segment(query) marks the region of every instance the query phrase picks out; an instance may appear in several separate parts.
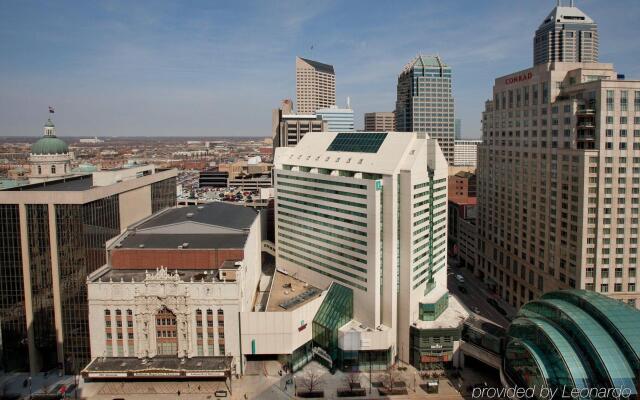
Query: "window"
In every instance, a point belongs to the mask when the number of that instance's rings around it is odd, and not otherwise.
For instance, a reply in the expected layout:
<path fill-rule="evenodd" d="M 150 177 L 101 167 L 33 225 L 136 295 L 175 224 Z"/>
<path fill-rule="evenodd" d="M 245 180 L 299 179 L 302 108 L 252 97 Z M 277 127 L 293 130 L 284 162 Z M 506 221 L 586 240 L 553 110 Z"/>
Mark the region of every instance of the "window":
<path fill-rule="evenodd" d="M 607 111 L 613 111 L 614 109 L 614 91 L 612 90 L 607 90 L 606 93 L 606 97 Z"/>
<path fill-rule="evenodd" d="M 53 165 L 51 167 L 51 172 L 52 174 L 56 174 L 56 167 L 57 166 Z"/>

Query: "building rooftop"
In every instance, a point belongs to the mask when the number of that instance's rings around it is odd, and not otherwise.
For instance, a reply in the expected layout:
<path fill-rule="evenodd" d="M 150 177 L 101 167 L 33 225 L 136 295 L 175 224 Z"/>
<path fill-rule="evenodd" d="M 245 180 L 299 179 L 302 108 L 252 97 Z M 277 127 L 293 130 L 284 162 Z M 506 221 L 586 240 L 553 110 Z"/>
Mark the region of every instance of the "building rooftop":
<path fill-rule="evenodd" d="M 243 233 L 213 234 L 154 234 L 134 233 L 132 232 L 117 242 L 116 247 L 120 248 L 169 249 L 177 249 L 179 245 L 186 249 L 242 249 L 249 234 Z"/>
<path fill-rule="evenodd" d="M 447 66 L 438 55 L 424 55 L 420 54 L 403 67 L 402 73 L 406 72 L 416 67 L 420 68 L 427 67 L 443 68 Z"/>
<path fill-rule="evenodd" d="M 171 208 L 148 219 L 136 227 L 136 230 L 143 231 L 151 228 L 188 223 L 190 225 L 201 224 L 229 228 L 233 230 L 248 230 L 255 220 L 258 215 L 257 211 L 251 208 L 219 202 L 215 202 L 201 205 Z M 173 233 L 185 234 L 197 232 L 176 229 Z"/>
<path fill-rule="evenodd" d="M 458 327 L 468 318 L 469 313 L 455 296 L 449 295 L 449 302 L 448 306 L 436 320 L 430 321 L 417 320 L 413 322 L 413 326 L 419 329 L 446 329 Z"/>
<path fill-rule="evenodd" d="M 522 361 L 535 360 L 549 381 L 558 381 L 568 376 L 573 380 L 572 386 L 629 388 L 631 394 L 637 394 L 640 390 L 637 379 L 637 371 L 640 371 L 640 337 L 637 332 L 640 325 L 640 312 L 631 306 L 597 293 L 581 290 L 573 289 L 547 293 L 521 307 L 508 329 L 505 364 L 509 367 L 515 363 L 521 365 Z M 552 360 L 546 357 L 550 348 L 556 350 Z M 518 379 L 517 375 L 507 374 L 509 379 Z M 598 369 L 594 370 L 592 365 L 597 365 Z"/>
<path fill-rule="evenodd" d="M 334 68 L 332 65 L 326 64 L 319 62 L 300 57 L 298 58 L 311 66 L 320 72 L 331 74 L 335 75 Z"/>
<path fill-rule="evenodd" d="M 474 176 L 476 174 L 466 171 L 458 171 L 454 176 L 462 178 L 470 178 Z"/>
<path fill-rule="evenodd" d="M 549 23 L 572 24 L 570 23 L 587 24 L 591 24 L 595 21 L 589 17 L 582 11 L 578 8 L 572 5 L 568 6 L 558 5 L 550 12 L 541 25 L 541 27 Z"/>
<path fill-rule="evenodd" d="M 149 276 L 153 277 L 157 275 L 160 270 L 165 270 L 167 275 L 172 276 L 176 274 L 182 282 L 223 282 L 219 279 L 218 270 L 214 269 L 209 270 L 197 269 L 187 269 L 169 270 L 162 268 L 154 270 L 130 269 L 122 269 L 104 268 L 97 271 L 89 276 L 88 280 L 91 282 L 143 282 Z M 235 264 L 235 260 L 230 262 Z"/>
<path fill-rule="evenodd" d="M 89 174 L 87 175 L 77 176 L 32 184 L 6 189 L 8 191 L 83 191 L 91 189 L 93 186 L 93 176 Z"/>
<path fill-rule="evenodd" d="M 298 166 L 312 168 L 318 168 L 319 172 L 326 170 L 343 170 L 353 173 L 393 175 L 402 169 L 410 169 L 417 160 L 424 156 L 427 160 L 427 168 L 435 169 L 437 165 L 446 166 L 444 158 L 437 148 L 435 139 L 431 139 L 425 134 L 409 132 L 308 132 L 295 147 L 285 147 L 277 148 L 274 157 L 274 168 L 283 170 L 283 165 Z"/>
<path fill-rule="evenodd" d="M 320 297 L 322 290 L 306 283 L 294 277 L 277 270 L 274 274 L 273 280 L 266 308 L 267 312 L 280 311 L 290 311 L 299 307 L 316 298 Z"/>

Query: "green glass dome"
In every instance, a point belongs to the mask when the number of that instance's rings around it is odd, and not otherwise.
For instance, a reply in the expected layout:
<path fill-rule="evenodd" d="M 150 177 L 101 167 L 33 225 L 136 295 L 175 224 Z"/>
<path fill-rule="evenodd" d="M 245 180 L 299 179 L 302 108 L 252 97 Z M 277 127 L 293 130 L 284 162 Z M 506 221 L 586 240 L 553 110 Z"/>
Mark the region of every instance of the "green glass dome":
<path fill-rule="evenodd" d="M 50 137 L 44 137 L 40 139 L 32 146 L 31 151 L 32 154 L 46 155 L 47 154 L 68 154 L 68 146 L 65 142 L 58 138 L 54 136 Z"/>

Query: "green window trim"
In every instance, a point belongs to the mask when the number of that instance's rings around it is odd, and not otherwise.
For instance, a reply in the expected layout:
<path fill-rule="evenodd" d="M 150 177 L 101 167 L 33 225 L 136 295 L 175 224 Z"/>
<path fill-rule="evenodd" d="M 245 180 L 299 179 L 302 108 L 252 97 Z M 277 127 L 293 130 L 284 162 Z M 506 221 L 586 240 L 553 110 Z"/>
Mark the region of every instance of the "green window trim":
<path fill-rule="evenodd" d="M 326 271 L 321 270 L 298 260 L 293 259 L 283 255 L 280 255 L 280 257 L 286 260 L 297 264 L 308 269 L 335 280 L 354 287 L 366 292 L 367 288 L 363 286 L 350 281 L 346 279 L 330 273 Z M 295 253 L 290 253 L 295 256 L 299 256 Z"/>
<path fill-rule="evenodd" d="M 289 239 L 311 247 L 319 249 L 351 260 L 365 264 L 367 263 L 367 260 L 345 253 L 336 250 L 317 244 L 312 243 L 302 239 L 285 234 L 286 233 L 279 232 L 279 236 L 285 239 Z"/>
<path fill-rule="evenodd" d="M 320 209 L 354 216 L 367 219 L 367 214 L 343 209 L 329 206 L 322 205 L 315 203 L 308 202 L 277 195 L 277 200 L 284 201 L 301 205 Z"/>
<path fill-rule="evenodd" d="M 363 208 L 367 208 L 367 203 L 360 203 L 352 202 L 344 200 L 336 199 L 332 198 L 332 199 L 326 197 L 309 194 L 282 189 L 278 189 L 278 193 L 282 193 L 304 197 L 324 201 L 341 204 L 349 206 Z"/>
<path fill-rule="evenodd" d="M 366 194 L 347 192 L 333 189 L 329 189 L 315 186 L 311 186 L 296 184 L 284 181 L 278 180 L 277 185 L 280 186 L 292 187 L 307 190 L 320 192 L 333 194 L 364 199 L 368 198 Z M 288 176 L 282 179 L 290 179 Z"/>
<path fill-rule="evenodd" d="M 366 232 L 353 229 L 320 221 L 313 219 L 289 213 L 284 211 L 277 210 L 278 218 L 281 216 L 285 216 L 298 219 L 307 222 L 343 231 L 349 233 L 351 233 L 366 237 L 367 233 Z"/>
<path fill-rule="evenodd" d="M 367 225 L 366 223 L 362 222 L 339 217 L 332 215 L 326 214 L 304 209 L 292 206 L 285 204 L 278 204 L 277 207 L 282 208 L 288 209 L 294 211 L 300 212 L 325 218 L 346 223 L 352 224 L 357 226 L 366 227 Z"/>
<path fill-rule="evenodd" d="M 367 282 L 367 278 L 362 277 L 354 273 L 349 272 L 331 265 L 325 263 L 308 257 L 295 252 L 287 248 L 278 247 L 279 250 L 285 253 L 293 255 L 306 261 L 314 263 L 319 265 L 323 267 L 348 276 L 352 278 L 360 280 L 362 282 Z M 282 243 L 294 249 L 300 250 L 300 248 L 292 246 L 288 243 Z M 317 255 L 317 253 L 308 252 L 319 257 L 323 257 Z M 300 251 L 307 251 L 305 248 Z M 353 267 L 349 265 L 345 265 L 348 267 Z M 358 268 L 352 268 L 357 269 Z"/>

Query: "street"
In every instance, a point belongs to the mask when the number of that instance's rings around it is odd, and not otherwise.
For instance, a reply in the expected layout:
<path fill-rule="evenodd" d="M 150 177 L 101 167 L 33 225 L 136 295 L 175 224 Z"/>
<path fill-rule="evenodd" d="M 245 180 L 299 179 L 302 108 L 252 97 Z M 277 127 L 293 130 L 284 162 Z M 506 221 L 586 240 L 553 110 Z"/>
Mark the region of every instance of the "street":
<path fill-rule="evenodd" d="M 476 306 L 479 310 L 481 315 L 498 325 L 507 328 L 509 324 L 509 320 L 488 303 L 487 298 L 492 296 L 487 290 L 484 284 L 469 270 L 448 264 L 448 290 L 462 301 L 461 302 L 471 310 Z M 509 315 L 514 315 L 515 311 L 512 307 L 501 300 L 498 300 L 499 305 L 506 310 Z M 462 275 L 466 281 L 461 285 L 454 276 L 458 274 Z M 460 286 L 464 286 L 468 293 L 462 293 L 459 289 Z"/>

